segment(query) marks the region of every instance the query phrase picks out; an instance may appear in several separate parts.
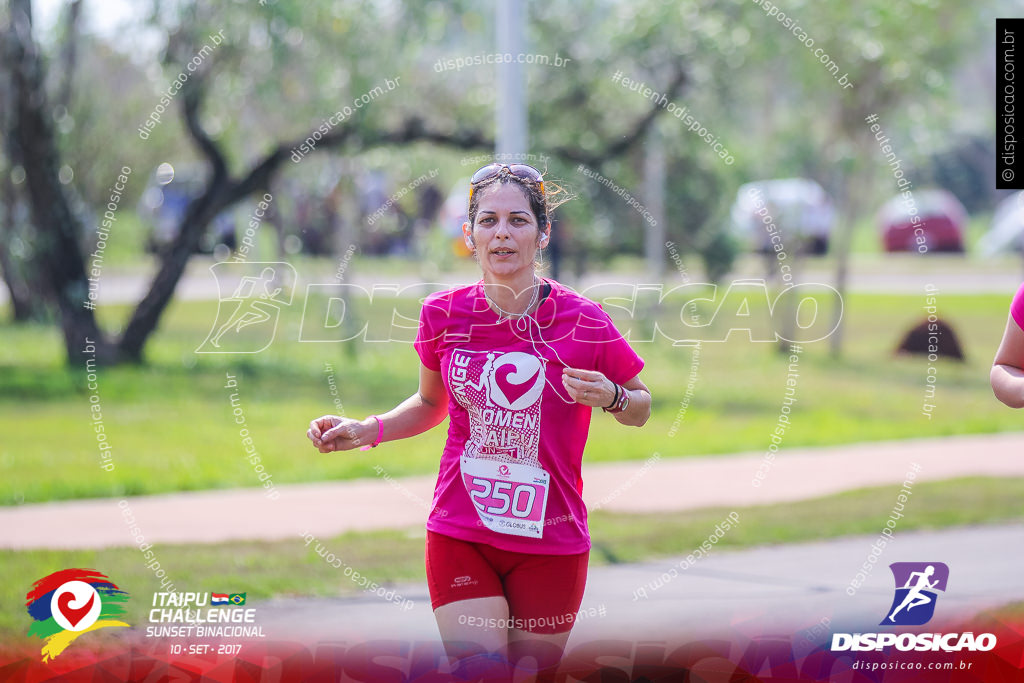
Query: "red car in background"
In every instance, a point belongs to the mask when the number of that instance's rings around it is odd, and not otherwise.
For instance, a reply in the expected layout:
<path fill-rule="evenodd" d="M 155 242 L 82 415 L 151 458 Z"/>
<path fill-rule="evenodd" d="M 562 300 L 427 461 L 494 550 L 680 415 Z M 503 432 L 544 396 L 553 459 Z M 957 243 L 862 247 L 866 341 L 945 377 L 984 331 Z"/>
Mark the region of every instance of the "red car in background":
<path fill-rule="evenodd" d="M 895 196 L 884 204 L 879 211 L 878 220 L 885 251 L 890 252 L 912 251 L 924 253 L 931 252 L 964 252 L 964 234 L 967 218 L 967 213 L 960 201 L 949 191 L 938 189 L 926 189 L 912 192 L 912 200 L 902 194 Z M 915 213 L 919 218 L 918 223 L 914 222 Z M 926 249 L 922 250 L 922 243 Z"/>

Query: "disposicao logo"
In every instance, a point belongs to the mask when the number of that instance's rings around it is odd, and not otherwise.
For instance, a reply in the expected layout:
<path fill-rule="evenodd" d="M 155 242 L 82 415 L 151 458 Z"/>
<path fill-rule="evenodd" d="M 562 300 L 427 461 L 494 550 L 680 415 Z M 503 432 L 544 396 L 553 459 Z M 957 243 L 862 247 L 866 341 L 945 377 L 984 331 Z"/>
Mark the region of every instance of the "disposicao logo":
<path fill-rule="evenodd" d="M 898 562 L 890 565 L 895 583 L 895 595 L 880 626 L 916 626 L 925 624 L 933 618 L 938 592 L 945 592 L 949 576 L 949 566 L 940 562 Z M 888 647 L 894 647 L 900 651 L 989 651 L 996 646 L 996 635 L 989 633 L 982 633 L 975 636 L 972 632 L 956 633 L 833 633 L 831 651 L 881 651 Z"/>
<path fill-rule="evenodd" d="M 879 625 L 923 625 L 931 619 L 934 613 L 937 597 L 936 591 L 945 592 L 949 575 L 948 565 L 940 562 L 899 562 L 889 565 L 895 580 L 895 595 L 887 615 Z"/>
<path fill-rule="evenodd" d="M 42 638 L 45 642 L 41 652 L 43 661 L 52 660 L 63 652 L 72 642 L 85 633 L 107 627 L 130 627 L 127 623 L 116 619 L 124 614 L 128 593 L 121 590 L 103 574 L 93 569 L 80 569 L 74 568 L 55 572 L 35 582 L 32 589 L 26 596 L 27 611 L 34 621 L 28 631 L 28 635 Z"/>

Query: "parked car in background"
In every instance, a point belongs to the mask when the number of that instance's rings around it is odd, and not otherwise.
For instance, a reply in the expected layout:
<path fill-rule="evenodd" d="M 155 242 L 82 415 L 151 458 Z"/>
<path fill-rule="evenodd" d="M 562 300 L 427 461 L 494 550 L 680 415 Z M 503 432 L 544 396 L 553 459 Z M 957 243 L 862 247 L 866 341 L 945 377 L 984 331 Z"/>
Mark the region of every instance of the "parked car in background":
<path fill-rule="evenodd" d="M 879 210 L 878 223 L 885 251 L 890 252 L 912 251 L 921 253 L 936 252 L 964 252 L 964 233 L 967 220 L 967 213 L 960 201 L 951 193 L 942 189 L 923 189 L 912 192 L 912 200 L 902 193 L 887 201 Z"/>
<path fill-rule="evenodd" d="M 752 240 L 756 251 L 763 253 L 772 250 L 772 238 L 775 230 L 781 235 L 782 243 L 793 251 L 820 255 L 827 252 L 832 229 L 835 221 L 835 211 L 831 200 L 820 184 L 813 180 L 801 178 L 763 180 L 747 183 L 740 187 L 731 211 L 733 227 L 743 238 Z"/>

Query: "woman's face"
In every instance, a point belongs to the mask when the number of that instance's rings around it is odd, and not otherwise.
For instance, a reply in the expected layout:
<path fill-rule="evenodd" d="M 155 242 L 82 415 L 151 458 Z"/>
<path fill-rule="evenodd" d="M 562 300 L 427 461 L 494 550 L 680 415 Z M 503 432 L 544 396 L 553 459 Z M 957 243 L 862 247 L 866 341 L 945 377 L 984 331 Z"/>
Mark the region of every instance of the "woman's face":
<path fill-rule="evenodd" d="M 539 244 L 546 244 L 549 228 L 541 232 L 528 200 L 522 189 L 512 184 L 499 183 L 485 189 L 480 199 L 474 226 L 464 223 L 463 230 L 475 247 L 482 270 L 494 276 L 505 278 L 519 274 L 525 269 L 533 272 L 535 255 Z"/>

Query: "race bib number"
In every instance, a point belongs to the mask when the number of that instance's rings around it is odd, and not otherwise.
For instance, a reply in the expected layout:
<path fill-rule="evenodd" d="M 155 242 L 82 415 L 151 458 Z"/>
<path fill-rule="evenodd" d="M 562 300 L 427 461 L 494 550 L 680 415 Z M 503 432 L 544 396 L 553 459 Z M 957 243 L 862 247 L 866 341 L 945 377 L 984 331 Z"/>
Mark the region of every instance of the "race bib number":
<path fill-rule="evenodd" d="M 461 456 L 461 472 L 464 484 L 484 526 L 499 533 L 536 538 L 542 538 L 550 476 L 548 472 L 539 467 L 522 464 L 501 462 L 496 460 Z"/>

